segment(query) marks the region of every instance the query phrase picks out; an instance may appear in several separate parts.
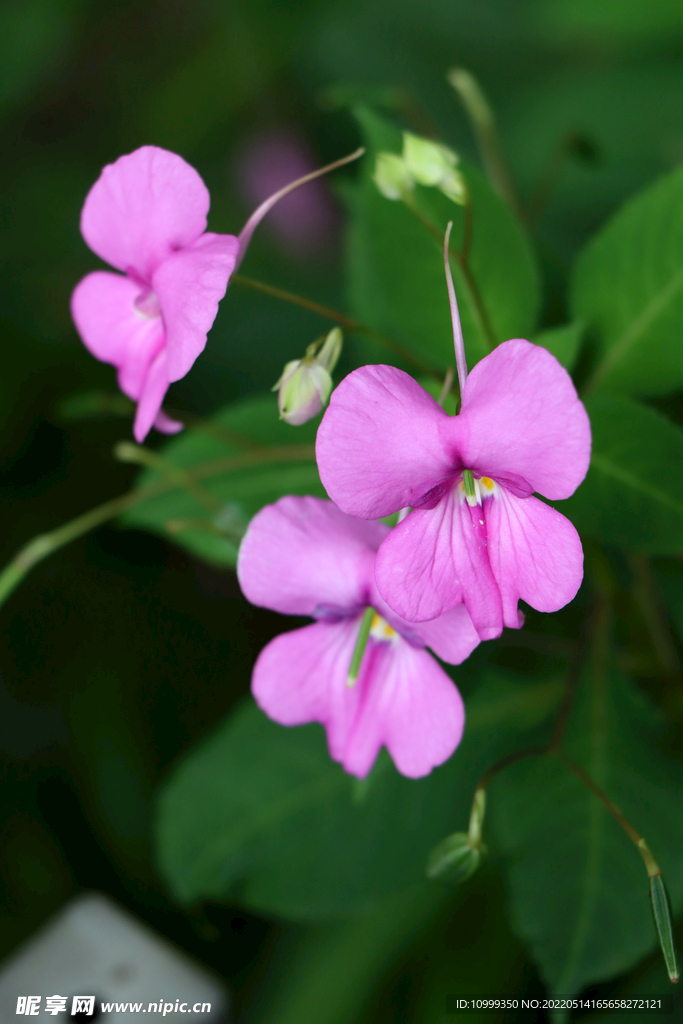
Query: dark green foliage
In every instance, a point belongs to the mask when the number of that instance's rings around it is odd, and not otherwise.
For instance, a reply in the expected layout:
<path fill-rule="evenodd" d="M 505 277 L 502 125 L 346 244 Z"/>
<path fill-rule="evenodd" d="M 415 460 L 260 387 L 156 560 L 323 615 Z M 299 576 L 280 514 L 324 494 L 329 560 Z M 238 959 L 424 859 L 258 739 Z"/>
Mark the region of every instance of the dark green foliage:
<path fill-rule="evenodd" d="M 598 334 L 598 355 L 589 386 L 620 394 L 655 395 L 673 393 L 683 385 L 683 363 L 680 357 L 681 333 L 683 329 L 683 171 L 678 170 L 659 181 L 629 202 L 586 248 L 577 265 L 573 284 L 572 301 L 574 313 Z"/>
<path fill-rule="evenodd" d="M 185 903 L 237 893 L 249 906 L 302 920 L 348 915 L 372 907 L 389 894 L 424 881 L 428 853 L 442 835 L 467 820 L 474 786 L 487 766 L 545 721 L 559 699 L 559 685 L 555 679 L 529 686 L 491 677 L 469 702 L 466 737 L 454 758 L 427 778 L 415 781 L 400 776 L 387 756 L 379 760 L 368 779 L 359 784 L 330 761 L 322 729 L 317 725 L 285 729 L 271 722 L 252 704 L 242 709 L 178 767 L 161 796 L 157 826 L 161 867 L 176 896 Z"/>
<path fill-rule="evenodd" d="M 637 848 L 596 797 L 554 756 L 520 761 L 490 786 L 490 828 L 506 853 L 513 928 L 527 944 L 552 992 L 569 996 L 589 984 L 626 971 L 654 947 L 657 940 L 652 919 L 647 872 Z M 658 746 L 666 725 L 662 715 L 618 671 L 593 659 L 581 680 L 565 749 L 611 799 L 646 840 L 665 876 L 676 913 L 683 907 L 683 880 L 679 860 L 683 829 L 679 794 L 683 779 L 683 765 L 668 758 Z"/>
<path fill-rule="evenodd" d="M 630 399 L 596 395 L 587 401 L 593 433 L 593 446 L 591 464 L 587 478 L 572 498 L 559 506 L 574 522 L 581 533 L 607 544 L 631 548 L 651 554 L 673 554 L 683 549 L 683 430 L 651 408 Z"/>
<path fill-rule="evenodd" d="M 356 112 L 368 150 L 361 178 L 346 194 L 351 217 L 348 245 L 349 296 L 355 316 L 377 330 L 392 336 L 422 363 L 442 371 L 454 362 L 452 329 L 443 266 L 443 239 L 449 219 L 454 223 L 451 245 L 454 252 L 461 247 L 466 222 L 464 209 L 432 188 L 417 187 L 415 198 L 424 222 L 401 201 L 392 201 L 381 195 L 372 179 L 377 152 L 402 152 L 401 133 L 364 107 Z M 454 259 L 452 265 L 470 367 L 489 352 L 495 344 L 513 337 L 530 337 L 536 326 L 540 298 L 537 267 L 529 239 L 514 215 L 477 170 L 467 162 L 462 168 L 472 201 L 472 237 L 469 263 L 477 294 Z M 375 346 L 367 352 L 372 361 L 395 361 Z"/>
<path fill-rule="evenodd" d="M 315 424 L 311 423 L 295 429 L 279 420 L 276 397 L 271 395 L 244 400 L 222 410 L 205 423 L 187 431 L 164 446 L 164 457 L 171 464 L 188 470 L 197 486 L 179 486 L 169 479 L 169 492 L 142 502 L 122 517 L 125 524 L 151 530 L 165 536 L 171 532 L 179 544 L 191 553 L 215 565 L 235 566 L 239 541 L 250 519 L 260 508 L 286 494 L 311 494 L 325 497 L 313 456 Z M 155 483 L 163 474 L 155 469 L 142 473 L 137 484 L 142 487 Z"/>
<path fill-rule="evenodd" d="M 8 0 L 0 14 L 4 154 L 1 199 L 3 373 L 0 382 L 4 559 L 31 538 L 130 488 L 165 480 L 166 491 L 131 508 L 122 521 L 44 561 L 3 607 L 0 709 L 4 809 L 0 954 L 8 952 L 77 888 L 105 889 L 229 979 L 243 1024 L 437 1024 L 457 991 L 566 994 L 600 982 L 599 994 L 665 992 L 668 984 L 649 905 L 647 876 L 635 847 L 602 806 L 556 756 L 522 760 L 494 777 L 488 791 L 485 863 L 456 890 L 425 877 L 428 854 L 445 836 L 466 829 L 475 785 L 497 758 L 548 739 L 566 678 L 587 643 L 596 595 L 611 605 L 615 634 L 603 666 L 588 656 L 569 721 L 566 749 L 643 833 L 662 868 L 676 915 L 682 908 L 681 761 L 683 602 L 683 137 L 680 3 L 675 0 L 478 0 L 370 0 L 366 3 L 187 0 L 141 5 L 130 0 Z M 253 134 L 294 124 L 323 163 L 366 143 L 367 157 L 328 180 L 343 209 L 346 245 L 303 254 L 286 247 L 269 218 L 255 236 L 243 272 L 349 315 L 385 337 L 348 332 L 336 380 L 364 361 L 393 363 L 421 378 L 436 397 L 454 354 L 440 243 L 450 218 L 454 254 L 464 242 L 465 210 L 431 188 L 415 189 L 416 212 L 381 196 L 372 180 L 376 151 L 400 152 L 402 129 L 432 137 L 457 150 L 472 199 L 471 281 L 452 257 L 470 368 L 498 342 L 521 336 L 546 346 L 574 376 L 591 416 L 595 446 L 587 480 L 559 509 L 573 520 L 586 542 L 588 578 L 574 605 L 552 617 L 528 611 L 526 628 L 483 646 L 455 675 L 467 700 L 464 743 L 447 764 L 416 783 L 399 776 L 384 753 L 367 781 L 358 784 L 330 761 L 321 727 L 279 728 L 246 701 L 253 658 L 276 630 L 292 625 L 245 604 L 232 571 L 240 538 L 252 514 L 284 493 L 323 494 L 311 453 L 316 423 L 295 429 L 279 422 L 271 387 L 284 365 L 333 324 L 328 318 L 231 284 L 201 359 L 169 395 L 169 408 L 191 424 L 178 438 L 149 437 L 167 467 L 141 473 L 111 459 L 111 448 L 129 432 L 129 404 L 113 398 L 116 371 L 93 360 L 72 331 L 67 300 L 78 278 L 99 265 L 77 233 L 81 201 L 103 165 L 147 142 L 176 150 L 198 169 L 211 189 L 210 230 L 237 232 L 252 206 L 240 183 L 241 147 Z M 492 103 L 523 211 L 514 215 L 490 184 L 470 126 L 444 76 L 458 63 L 474 71 Z M 107 393 L 96 419 L 82 395 Z"/>

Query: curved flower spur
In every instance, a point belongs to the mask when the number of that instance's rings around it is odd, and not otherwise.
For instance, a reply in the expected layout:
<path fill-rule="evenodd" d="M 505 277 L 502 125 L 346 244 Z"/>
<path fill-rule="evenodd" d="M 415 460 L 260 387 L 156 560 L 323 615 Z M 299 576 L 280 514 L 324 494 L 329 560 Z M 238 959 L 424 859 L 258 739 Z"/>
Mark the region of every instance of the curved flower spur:
<path fill-rule="evenodd" d="M 405 508 L 412 509 L 382 543 L 375 563 L 378 591 L 394 611 L 409 622 L 426 622 L 464 603 L 482 640 L 498 637 L 504 626 L 519 628 L 524 620 L 517 607 L 520 598 L 539 611 L 556 611 L 574 598 L 583 576 L 583 552 L 575 527 L 553 508 L 533 496 L 535 491 L 552 501 L 569 497 L 584 479 L 590 460 L 590 421 L 567 372 L 548 351 L 525 340 L 508 340 L 479 362 L 468 376 L 456 299 L 448 261 L 449 226 L 443 251 L 451 306 L 461 401 L 460 413 L 451 418 L 411 376 L 389 365 L 365 366 L 349 374 L 334 391 L 318 432 L 316 452 L 321 479 L 330 497 L 347 514 L 366 519 L 382 518 Z"/>
<path fill-rule="evenodd" d="M 230 277 L 243 258 L 255 228 L 277 201 L 301 185 L 361 156 L 363 149 L 301 178 L 276 192 L 254 211 L 238 237 L 206 232 L 210 195 L 199 174 L 178 155 L 154 146 L 145 146 L 107 166 L 87 195 L 81 216 L 81 234 L 91 250 L 123 274 L 99 271 L 88 274 L 75 288 L 71 302 L 72 318 L 85 345 L 95 357 L 116 367 L 121 391 L 138 403 L 133 432 L 137 442 L 142 442 L 152 426 L 165 433 L 174 433 L 183 428 L 160 410 L 170 383 L 184 378 L 203 349 Z"/>
<path fill-rule="evenodd" d="M 330 502 L 311 497 L 288 496 L 261 510 L 252 520 L 240 548 L 237 573 L 244 595 L 254 604 L 285 614 L 311 616 L 318 621 L 274 638 L 259 655 L 252 675 L 252 692 L 262 710 L 281 725 L 291 726 L 317 721 L 325 726 L 331 758 L 341 762 L 346 771 L 362 778 L 367 775 L 384 744 L 402 775 L 420 777 L 449 758 L 461 740 L 464 724 L 464 709 L 460 694 L 446 673 L 424 648 L 428 645 L 443 661 L 459 665 L 480 642 L 467 611 L 462 605 L 427 623 L 414 626 L 392 612 L 376 590 L 374 569 L 376 552 L 389 533 L 387 525 L 350 518 Z"/>

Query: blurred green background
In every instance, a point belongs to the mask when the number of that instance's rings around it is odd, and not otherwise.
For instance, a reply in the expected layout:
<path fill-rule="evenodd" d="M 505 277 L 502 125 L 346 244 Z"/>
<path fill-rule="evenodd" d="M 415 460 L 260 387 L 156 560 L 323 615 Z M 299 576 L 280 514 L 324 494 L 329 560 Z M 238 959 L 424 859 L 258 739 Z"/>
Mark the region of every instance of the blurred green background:
<path fill-rule="evenodd" d="M 577 250 L 629 195 L 683 160 L 683 10 L 674 0 L 401 0 L 289 0 L 149 0 L 3 0 L 0 4 L 0 112 L 4 155 L 0 165 L 1 330 L 0 425 L 3 564 L 24 541 L 127 489 L 138 471 L 111 459 L 112 444 L 129 434 L 129 420 L 110 416 L 74 420 L 64 400 L 91 391 L 115 392 L 114 371 L 86 354 L 71 323 L 67 301 L 75 282 L 98 263 L 79 237 L 78 216 L 85 195 L 103 165 L 147 142 L 177 151 L 201 172 L 213 196 L 209 230 L 237 232 L 254 203 L 242 185 L 244 156 L 256 135 L 297 132 L 316 161 L 334 160 L 358 144 L 357 129 L 335 102 L 340 85 L 377 98 L 390 88 L 416 124 L 432 125 L 445 142 L 477 161 L 475 141 L 444 75 L 455 64 L 475 72 L 495 107 L 507 155 L 523 198 L 538 210 L 536 234 L 546 286 L 545 326 L 564 321 L 566 272 Z M 363 1020 L 436 1024 L 443 1013 L 443 992 L 456 991 L 456 977 L 495 978 L 495 990 L 541 992 L 539 977 L 506 923 L 502 883 L 494 864 L 441 914 L 391 903 L 366 925 L 322 933 L 254 916 L 235 904 L 179 910 L 168 897 L 153 864 L 150 836 L 151 797 L 177 757 L 208 732 L 248 691 L 251 663 L 265 641 L 281 629 L 279 617 L 247 606 L 231 573 L 209 569 L 153 536 L 110 526 L 77 542 L 39 566 L 4 607 L 0 669 L 0 747 L 3 850 L 0 955 L 12 949 L 72 893 L 91 886 L 110 893 L 227 978 L 235 992 L 237 1019 L 269 1020 L 268 999 L 287 984 L 300 1021 L 322 1021 L 320 1006 L 337 1000 L 334 1021 Z M 265 391 L 279 377 L 283 350 L 295 359 L 324 326 L 318 317 L 231 285 L 203 356 L 169 397 L 169 407 L 202 415 L 239 395 Z M 323 248 L 294 253 L 266 223 L 248 253 L 243 272 L 345 310 L 341 239 L 332 229 Z M 338 966 L 327 987 L 315 968 L 326 956 Z M 319 978 L 319 1002 L 301 975 Z M 659 966 L 655 958 L 639 969 L 643 975 Z"/>

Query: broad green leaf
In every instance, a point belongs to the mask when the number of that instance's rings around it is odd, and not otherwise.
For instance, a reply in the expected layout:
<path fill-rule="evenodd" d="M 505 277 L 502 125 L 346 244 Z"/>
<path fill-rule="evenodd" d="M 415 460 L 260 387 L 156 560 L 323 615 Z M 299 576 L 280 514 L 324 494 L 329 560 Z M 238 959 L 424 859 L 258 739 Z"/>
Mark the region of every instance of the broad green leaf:
<path fill-rule="evenodd" d="M 218 565 L 235 566 L 240 539 L 250 519 L 260 508 L 286 494 L 309 494 L 325 497 L 313 455 L 313 445 L 317 423 L 313 421 L 300 427 L 292 427 L 279 420 L 275 395 L 247 399 L 227 406 L 203 425 L 189 429 L 164 445 L 160 452 L 170 464 L 187 470 L 201 490 L 207 492 L 210 500 L 203 504 L 196 491 L 169 481 L 169 491 L 138 504 L 121 518 L 124 524 L 158 533 L 175 541 L 194 555 Z M 163 475 L 158 471 L 146 470 L 137 481 L 142 486 L 154 483 Z"/>
<path fill-rule="evenodd" d="M 591 419 L 593 442 L 591 465 L 586 479 L 574 495 L 560 506 L 561 511 L 569 516 L 581 532 L 604 543 L 632 548 L 649 554 L 672 554 L 683 549 L 683 431 L 662 415 L 649 407 L 625 398 L 597 395 L 587 401 L 586 405 Z"/>
<path fill-rule="evenodd" d="M 576 62 L 557 67 L 539 89 L 539 79 L 529 79 L 521 89 L 511 91 L 499 113 L 505 136 L 505 146 L 517 184 L 541 216 L 539 227 L 543 248 L 550 260 L 546 267 L 555 283 L 553 290 L 564 290 L 564 270 L 570 257 L 579 252 L 616 210 L 661 175 L 669 173 L 678 162 L 675 152 L 668 148 L 667 141 L 680 127 L 680 70 L 675 61 L 658 55 L 656 60 L 599 67 Z M 561 171 L 545 193 L 537 187 L 549 168 L 548 159 L 562 146 L 566 147 Z"/>
<path fill-rule="evenodd" d="M 598 357 L 588 387 L 620 394 L 647 395 L 667 394 L 683 386 L 683 361 L 681 357 L 681 338 L 683 331 L 683 170 L 677 170 L 657 182 L 626 205 L 588 246 L 578 261 L 572 291 L 572 312 L 598 333 Z"/>
<path fill-rule="evenodd" d="M 569 996 L 589 984 L 624 972 L 656 947 L 657 941 L 650 908 L 648 875 L 638 850 L 603 805 L 557 758 L 546 756 L 517 763 L 492 783 L 489 802 L 489 819 L 493 833 L 507 853 L 512 927 L 530 950 L 552 992 Z M 680 851 L 683 844 L 683 816 L 681 812 L 683 764 L 666 756 L 657 744 L 665 725 L 663 717 L 631 683 L 597 657 L 583 675 L 566 743 L 566 751 L 620 809 L 638 833 L 644 837 L 661 868 L 676 912 L 683 906 L 683 874 L 680 869 Z"/>
<path fill-rule="evenodd" d="M 393 892 L 424 880 L 427 857 L 432 847 L 448 833 L 466 826 L 474 788 L 486 768 L 501 755 L 510 751 L 546 720 L 558 698 L 561 687 L 555 679 L 533 685 L 492 678 L 470 700 L 464 741 L 449 762 L 422 780 L 408 780 L 397 773 L 387 755 L 381 756 L 368 779 L 359 784 L 329 758 L 322 728 L 316 725 L 286 729 L 270 721 L 250 702 L 175 769 L 160 797 L 157 824 L 158 859 L 163 873 L 176 898 L 183 903 L 235 895 L 252 907 L 296 919 L 313 920 L 367 910 Z"/>
<path fill-rule="evenodd" d="M 547 348 L 570 373 L 574 368 L 585 332 L 585 326 L 580 322 L 575 322 L 546 330 L 538 334 L 531 340 L 536 344 Z"/>
<path fill-rule="evenodd" d="M 449 220 L 453 220 L 452 250 L 462 245 L 465 211 L 435 189 L 417 187 L 414 194 L 423 216 L 434 228 L 434 235 L 402 201 L 391 201 L 380 194 L 372 178 L 377 152 L 402 152 L 401 132 L 364 107 L 356 111 L 368 148 L 363 174 L 356 188 L 344 190 L 351 214 L 347 263 L 351 304 L 355 317 L 398 342 L 425 365 L 440 370 L 454 363 L 452 328 L 442 258 L 442 240 Z M 475 292 L 455 260 L 451 261 L 470 367 L 498 343 L 513 337 L 528 337 L 534 331 L 539 305 L 539 287 L 536 263 L 527 236 L 507 206 L 474 167 L 463 162 L 461 166 L 472 200 L 473 229 L 469 266 L 481 304 L 475 302 Z M 389 361 L 396 358 L 388 350 L 363 342 L 362 351 L 376 360 Z"/>

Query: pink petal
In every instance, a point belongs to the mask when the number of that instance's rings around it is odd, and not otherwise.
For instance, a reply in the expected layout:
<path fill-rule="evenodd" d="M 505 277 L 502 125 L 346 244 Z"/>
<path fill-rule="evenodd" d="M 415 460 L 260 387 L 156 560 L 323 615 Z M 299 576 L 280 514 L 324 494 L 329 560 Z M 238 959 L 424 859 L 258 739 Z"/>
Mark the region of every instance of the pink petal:
<path fill-rule="evenodd" d="M 252 692 L 259 706 L 274 720 L 282 725 L 291 726 L 317 721 L 326 727 L 331 755 L 335 760 L 340 760 L 357 711 L 359 692 L 358 685 L 352 689 L 345 685 L 360 625 L 360 616 L 337 623 L 319 622 L 279 635 L 262 650 L 255 664 L 252 677 Z"/>
<path fill-rule="evenodd" d="M 167 356 L 167 369 L 171 382 L 184 377 L 206 345 L 207 335 L 216 317 L 219 302 L 225 294 L 229 278 L 234 268 L 239 246 L 235 236 L 206 233 L 196 241 L 182 250 L 171 255 L 161 264 L 153 275 L 152 286 L 159 300 L 166 332 Z"/>
<path fill-rule="evenodd" d="M 484 502 L 490 562 L 501 593 L 505 625 L 514 628 L 519 626 L 517 603 L 520 598 L 539 611 L 550 612 L 560 609 L 575 597 L 583 577 L 583 555 L 580 538 L 572 523 L 557 511 L 534 497 L 520 498 L 498 487 L 495 497 Z"/>
<path fill-rule="evenodd" d="M 475 629 L 468 611 L 464 604 L 460 604 L 436 618 L 426 622 L 421 622 L 413 627 L 423 643 L 444 661 L 450 664 L 461 664 L 472 652 L 480 642 L 480 638 Z"/>
<path fill-rule="evenodd" d="M 164 345 L 163 325 L 160 318 L 146 318 L 136 311 L 134 302 L 141 292 L 141 287 L 125 276 L 103 271 L 96 271 L 86 276 L 75 288 L 71 301 L 72 315 L 78 331 L 88 350 L 99 360 L 112 364 L 119 369 L 119 382 L 124 393 L 135 400 L 140 395 L 150 364 Z"/>
<path fill-rule="evenodd" d="M 162 403 L 169 387 L 169 382 L 166 367 L 166 353 L 163 349 L 156 357 L 152 363 L 145 378 L 138 401 L 138 405 L 133 428 L 134 437 L 138 443 L 142 443 L 159 416 Z M 165 417 L 162 422 L 166 422 Z"/>
<path fill-rule="evenodd" d="M 356 685 L 361 687 L 361 707 L 347 741 L 342 762 L 346 770 L 362 778 L 368 773 L 382 745 L 386 746 L 399 772 L 410 778 L 422 777 L 449 758 L 459 744 L 464 728 L 464 706 L 457 688 L 439 665 L 426 651 L 417 649 L 403 640 L 396 643 L 377 643 L 367 649 L 366 656 L 367 662 Z"/>
<path fill-rule="evenodd" d="M 360 624 L 360 617 L 337 623 L 320 622 L 277 637 L 262 650 L 254 669 L 251 687 L 258 704 L 270 717 L 284 725 L 297 725 L 316 720 L 325 726 L 332 758 L 341 762 L 346 770 L 362 778 L 369 772 L 382 745 L 386 745 L 400 772 L 411 777 L 420 777 L 449 757 L 461 739 L 465 715 L 460 695 L 448 676 L 426 652 L 417 650 L 404 641 L 378 643 L 370 639 L 357 684 L 351 689 L 345 683 Z"/>
<path fill-rule="evenodd" d="M 481 640 L 491 639 L 500 635 L 503 627 L 501 600 L 487 554 L 484 518 L 480 505 L 472 508 L 460 498 L 455 487 L 451 487 L 432 510 L 415 509 L 390 533 L 378 552 L 375 569 L 376 581 L 380 593 L 394 611 L 409 622 L 421 623 L 439 617 L 463 601 Z"/>
<path fill-rule="evenodd" d="M 415 505 L 434 487 L 453 474 L 453 460 L 442 440 L 441 432 L 450 420 L 431 396 L 405 372 L 390 366 L 376 365 L 362 367 L 348 375 L 334 391 L 318 431 L 316 453 L 321 480 L 331 498 L 348 514 L 367 519 L 384 517 L 406 506 Z"/>
<path fill-rule="evenodd" d="M 81 217 L 81 232 L 88 246 L 105 261 L 122 271 L 134 270 L 144 283 L 149 284 L 153 272 L 169 255 L 195 241 L 205 229 L 210 202 L 209 194 L 199 174 L 178 155 L 154 146 L 143 146 L 132 153 L 121 157 L 115 163 L 106 166 L 86 197 Z"/>
<path fill-rule="evenodd" d="M 496 479 L 523 496 L 536 491 L 551 499 L 568 498 L 585 477 L 590 459 L 591 436 L 589 419 L 568 373 L 546 349 L 523 340 L 511 340 L 500 345 L 474 367 L 467 380 L 460 415 L 452 420 L 454 434 L 465 465 L 479 473 Z"/>
<path fill-rule="evenodd" d="M 354 519 L 346 515 L 330 502 L 311 497 L 285 496 L 274 504 L 263 508 L 251 521 L 239 551 L 237 574 L 242 589 L 249 602 L 286 614 L 313 615 L 347 614 L 369 603 L 372 585 L 375 553 L 389 529 L 382 524 Z"/>
<path fill-rule="evenodd" d="M 182 422 L 174 420 L 168 416 L 161 410 L 155 418 L 153 426 L 159 432 L 171 435 L 179 432 L 185 427 Z"/>
<path fill-rule="evenodd" d="M 380 594 L 375 583 L 370 601 L 371 606 L 397 631 L 415 647 L 429 646 L 442 660 L 452 664 L 461 664 L 481 641 L 464 604 L 460 604 L 434 619 L 424 622 L 411 622 L 401 617 L 391 608 Z"/>

